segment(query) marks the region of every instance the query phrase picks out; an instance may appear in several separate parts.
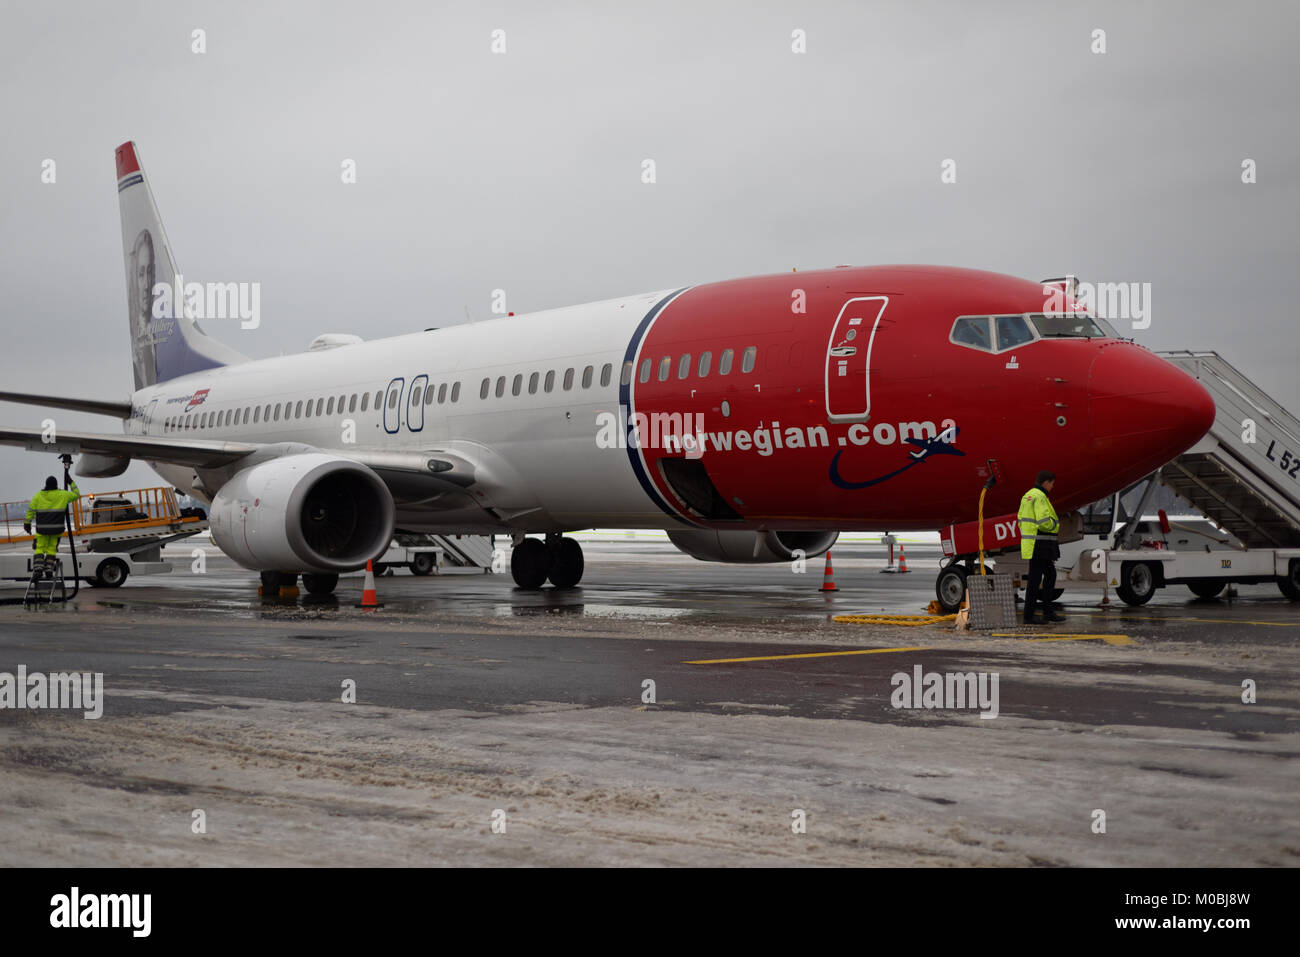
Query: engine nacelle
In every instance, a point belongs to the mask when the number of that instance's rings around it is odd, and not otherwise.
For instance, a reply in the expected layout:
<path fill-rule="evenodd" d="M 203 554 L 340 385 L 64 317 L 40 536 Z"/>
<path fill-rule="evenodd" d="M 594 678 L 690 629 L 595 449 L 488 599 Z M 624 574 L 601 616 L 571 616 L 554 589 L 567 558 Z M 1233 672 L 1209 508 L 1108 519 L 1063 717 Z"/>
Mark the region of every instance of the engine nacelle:
<path fill-rule="evenodd" d="M 684 531 L 670 530 L 666 534 L 678 549 L 701 561 L 744 563 L 770 563 L 790 561 L 798 557 L 808 558 L 818 556 L 830 549 L 838 537 L 839 532 L 809 531 L 692 530 Z M 801 556 L 795 556 L 796 551 L 802 552 Z"/>
<path fill-rule="evenodd" d="M 213 540 L 237 564 L 253 570 L 337 572 L 357 569 L 387 549 L 394 531 L 394 502 L 385 484 L 371 469 L 350 460 L 321 453 L 300 453 L 272 459 L 241 470 L 223 484 L 212 500 L 209 519 Z"/>

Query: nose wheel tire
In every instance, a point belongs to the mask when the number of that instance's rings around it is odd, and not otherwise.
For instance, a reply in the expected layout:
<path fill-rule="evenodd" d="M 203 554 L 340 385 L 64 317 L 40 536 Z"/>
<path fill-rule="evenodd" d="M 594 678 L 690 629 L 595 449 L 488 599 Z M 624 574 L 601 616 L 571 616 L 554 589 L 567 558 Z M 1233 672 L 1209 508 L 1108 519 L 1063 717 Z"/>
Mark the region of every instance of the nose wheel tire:
<path fill-rule="evenodd" d="M 542 540 L 534 538 L 526 538 L 513 548 L 511 559 L 511 572 L 517 587 L 533 590 L 541 588 L 552 568 L 552 556 L 551 551 Z"/>
<path fill-rule="evenodd" d="M 553 564 L 547 576 L 556 588 L 565 589 L 575 587 L 581 579 L 585 568 L 585 563 L 582 548 L 576 540 L 566 537 L 561 539 L 555 553 Z"/>
<path fill-rule="evenodd" d="M 1149 563 L 1139 562 L 1124 562 L 1121 568 L 1120 583 L 1116 589 L 1118 595 L 1127 605 L 1138 606 L 1147 603 L 1156 591 L 1156 576 L 1153 568 Z"/>
<path fill-rule="evenodd" d="M 936 581 L 936 596 L 941 607 L 947 615 L 958 611 L 964 596 L 966 587 L 966 573 L 962 567 L 954 563 L 942 569 Z"/>

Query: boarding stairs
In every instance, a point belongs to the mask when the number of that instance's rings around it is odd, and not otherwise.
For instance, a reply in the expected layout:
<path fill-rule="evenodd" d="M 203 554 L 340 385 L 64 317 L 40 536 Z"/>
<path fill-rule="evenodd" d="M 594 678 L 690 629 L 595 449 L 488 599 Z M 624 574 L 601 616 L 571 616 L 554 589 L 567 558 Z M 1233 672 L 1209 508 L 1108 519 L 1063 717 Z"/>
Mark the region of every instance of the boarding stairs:
<path fill-rule="evenodd" d="M 1216 406 L 1215 422 L 1205 437 L 1159 471 L 1162 482 L 1250 548 L 1300 548 L 1300 421 L 1215 352 L 1168 351 L 1157 353 L 1199 380 L 1212 396 Z"/>

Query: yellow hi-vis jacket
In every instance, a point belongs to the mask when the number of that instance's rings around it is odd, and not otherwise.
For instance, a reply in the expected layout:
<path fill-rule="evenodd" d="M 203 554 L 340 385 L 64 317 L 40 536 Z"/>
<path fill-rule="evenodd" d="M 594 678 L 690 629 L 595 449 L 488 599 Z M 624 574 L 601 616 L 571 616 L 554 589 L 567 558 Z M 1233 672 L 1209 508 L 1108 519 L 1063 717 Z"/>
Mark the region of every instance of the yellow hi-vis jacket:
<path fill-rule="evenodd" d="M 1026 493 L 1022 499 L 1018 515 L 1021 543 L 1021 558 L 1028 560 L 1033 558 L 1035 545 L 1039 541 L 1056 543 L 1059 532 L 1059 519 L 1045 491 L 1036 486 Z"/>
<path fill-rule="evenodd" d="M 64 528 L 63 513 L 66 507 L 81 496 L 75 482 L 70 482 L 70 490 L 39 490 L 31 501 L 25 515 L 25 522 L 30 523 L 36 518 L 36 531 L 38 535 L 60 535 Z"/>

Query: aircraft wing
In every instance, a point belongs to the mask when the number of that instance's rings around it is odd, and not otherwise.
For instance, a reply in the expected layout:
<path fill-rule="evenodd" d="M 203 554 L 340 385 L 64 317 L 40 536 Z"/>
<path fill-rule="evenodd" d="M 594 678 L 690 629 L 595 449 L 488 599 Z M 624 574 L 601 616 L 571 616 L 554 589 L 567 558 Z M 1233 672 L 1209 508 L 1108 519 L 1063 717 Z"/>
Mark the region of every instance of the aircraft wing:
<path fill-rule="evenodd" d="M 132 404 L 127 400 L 118 401 L 74 398 L 13 392 L 0 391 L 0 401 L 51 407 L 111 416 L 123 419 L 129 418 L 132 413 Z"/>
<path fill-rule="evenodd" d="M 56 431 L 49 442 L 43 430 L 0 428 L 0 444 L 51 453 L 91 453 L 197 467 L 215 468 L 234 462 L 259 448 L 257 444 L 224 441 L 176 440 L 138 435 L 110 435 L 95 433 Z"/>
<path fill-rule="evenodd" d="M 213 469 L 229 465 L 269 445 L 216 440 L 175 439 L 138 435 L 120 435 L 59 431 L 48 438 L 41 430 L 0 428 L 0 444 L 55 454 L 87 454 Z M 447 492 L 463 491 L 476 482 L 476 464 L 460 455 L 441 450 L 423 451 L 344 450 L 320 449 L 361 463 L 375 470 L 399 500 L 425 500 Z M 296 444 L 296 451 L 309 447 Z"/>

